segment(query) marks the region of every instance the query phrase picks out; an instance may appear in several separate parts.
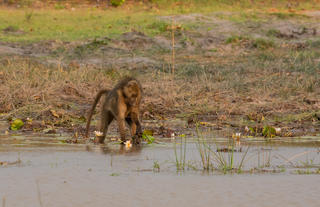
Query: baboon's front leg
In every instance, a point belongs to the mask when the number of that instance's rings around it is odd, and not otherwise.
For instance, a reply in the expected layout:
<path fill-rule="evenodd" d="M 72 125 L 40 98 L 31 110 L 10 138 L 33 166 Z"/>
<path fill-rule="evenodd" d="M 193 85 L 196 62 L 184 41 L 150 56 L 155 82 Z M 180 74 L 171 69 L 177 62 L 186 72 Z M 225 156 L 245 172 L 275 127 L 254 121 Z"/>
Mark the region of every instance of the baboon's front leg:
<path fill-rule="evenodd" d="M 116 117 L 119 129 L 119 130 L 121 141 L 123 144 L 126 140 L 126 137 L 125 122 L 126 115 L 127 111 L 127 107 L 123 99 L 122 102 L 120 98 L 119 97 L 117 108 L 117 113 Z"/>
<path fill-rule="evenodd" d="M 142 135 L 142 129 L 139 118 L 138 113 L 134 112 L 132 113 L 131 114 L 131 118 L 134 124 L 135 124 L 134 129 L 135 127 L 134 132 L 135 130 L 135 135 L 137 135 L 141 137 Z"/>
<path fill-rule="evenodd" d="M 130 127 L 130 131 L 132 139 L 132 143 L 135 144 L 140 144 L 141 140 L 139 136 L 136 133 L 137 127 L 136 123 L 132 121 L 131 117 L 127 117 L 126 120 L 126 121 Z"/>
<path fill-rule="evenodd" d="M 130 116 L 125 119 L 130 128 L 131 137 L 133 137 L 136 133 L 136 125 L 132 120 Z"/>
<path fill-rule="evenodd" d="M 142 134 L 142 130 L 138 115 L 137 113 L 131 113 L 131 117 L 133 124 L 132 122 L 132 126 L 131 128 L 133 136 L 133 140 L 134 144 L 139 144 L 141 141 Z"/>
<path fill-rule="evenodd" d="M 117 120 L 120 134 L 122 144 L 123 143 L 126 141 L 126 137 L 125 124 L 125 118 L 121 116 L 119 116 Z"/>

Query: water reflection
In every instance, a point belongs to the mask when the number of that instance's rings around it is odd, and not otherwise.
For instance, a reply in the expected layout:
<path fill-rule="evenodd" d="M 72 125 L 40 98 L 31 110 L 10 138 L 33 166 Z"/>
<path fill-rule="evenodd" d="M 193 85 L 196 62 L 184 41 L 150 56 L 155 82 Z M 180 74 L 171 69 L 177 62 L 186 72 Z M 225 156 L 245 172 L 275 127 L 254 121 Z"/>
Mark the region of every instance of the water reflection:
<path fill-rule="evenodd" d="M 241 139 L 230 149 L 230 139 L 206 139 L 206 143 L 210 145 L 211 153 L 219 153 L 219 160 L 209 159 L 214 170 L 206 171 L 202 169 L 201 159 L 196 139 L 187 139 L 186 145 L 181 148 L 183 140 L 161 139 L 157 140 L 157 144 L 144 144 L 140 146 L 133 146 L 129 149 L 122 145 L 112 142 L 101 145 L 91 144 L 68 144 L 61 142 L 55 137 L 14 136 L 14 137 L 0 137 L 0 199 L 5 198 L 7 206 L 39 206 L 36 181 L 38 181 L 39 189 L 43 206 L 64 206 L 67 202 L 69 206 L 104 206 L 108 203 L 113 206 L 182 206 L 208 206 L 214 203 L 220 206 L 246 206 L 250 205 L 257 206 L 272 205 L 291 206 L 292 202 L 297 203 L 303 198 L 303 205 L 312 206 L 317 206 L 317 196 L 320 188 L 313 184 L 320 182 L 320 158 L 319 143 L 317 138 L 296 139 L 304 142 L 299 142 L 293 139 L 289 140 L 276 140 L 266 141 L 262 139 L 251 140 Z M 243 170 L 236 176 L 225 176 L 218 166 L 226 160 L 228 175 L 239 172 L 234 170 L 239 166 L 246 152 L 247 154 L 243 162 Z M 186 150 L 184 171 L 177 171 L 176 156 L 180 159 L 184 159 L 184 150 Z M 176 155 L 173 150 L 176 146 Z M 305 174 L 316 174 L 306 176 Z"/>
<path fill-rule="evenodd" d="M 99 152 L 101 152 L 103 154 L 122 155 L 130 155 L 132 156 L 140 154 L 142 150 L 142 145 L 134 145 L 129 148 L 124 145 L 120 144 L 103 144 L 98 146 Z M 90 145 L 86 145 L 86 150 L 90 152 L 91 152 L 96 150 L 91 149 L 96 146 Z"/>

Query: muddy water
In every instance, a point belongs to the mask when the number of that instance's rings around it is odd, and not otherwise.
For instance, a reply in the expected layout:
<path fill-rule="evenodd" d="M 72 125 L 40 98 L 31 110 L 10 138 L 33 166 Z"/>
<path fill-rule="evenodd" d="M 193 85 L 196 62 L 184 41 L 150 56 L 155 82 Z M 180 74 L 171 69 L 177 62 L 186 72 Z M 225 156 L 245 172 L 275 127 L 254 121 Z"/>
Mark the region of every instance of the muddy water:
<path fill-rule="evenodd" d="M 250 146 L 244 162 L 243 174 L 223 174 L 217 170 L 209 173 L 201 171 L 201 164 L 196 142 L 190 139 L 186 145 L 186 161 L 190 166 L 186 168 L 184 172 L 177 172 L 175 162 L 176 157 L 174 151 L 175 145 L 179 160 L 184 144 L 170 140 L 160 140 L 158 144 L 149 145 L 145 144 L 139 148 L 132 148 L 128 150 L 112 143 L 104 146 L 63 144 L 53 137 L 0 137 L 0 162 L 4 162 L 0 168 L 0 197 L 6 206 L 129 206 L 274 206 L 320 206 L 318 195 L 320 191 L 320 175 L 312 174 L 297 175 L 297 170 L 312 171 L 320 166 L 319 143 L 316 139 L 309 138 L 296 140 L 292 139 L 279 141 L 267 142 L 257 139 L 243 142 L 235 149 L 239 151 L 234 153 L 234 160 L 235 166 L 240 162 L 248 146 Z M 207 140 L 214 150 L 228 148 L 227 140 L 221 139 L 214 142 Z M 227 158 L 231 154 L 223 151 L 221 154 Z M 155 163 L 160 164 L 160 171 L 154 167 Z M 259 171 L 254 168 L 265 170 Z"/>

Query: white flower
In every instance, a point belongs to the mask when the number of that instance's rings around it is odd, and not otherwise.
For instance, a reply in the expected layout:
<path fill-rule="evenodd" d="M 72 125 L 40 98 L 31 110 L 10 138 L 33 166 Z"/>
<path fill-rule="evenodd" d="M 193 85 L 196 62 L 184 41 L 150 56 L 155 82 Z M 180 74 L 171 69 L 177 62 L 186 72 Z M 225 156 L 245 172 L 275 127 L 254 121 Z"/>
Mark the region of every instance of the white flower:
<path fill-rule="evenodd" d="M 98 131 L 94 131 L 95 136 L 98 137 L 103 136 L 103 132 Z"/>
<path fill-rule="evenodd" d="M 281 132 L 281 128 L 275 128 L 276 134 L 280 134 Z"/>
<path fill-rule="evenodd" d="M 130 140 L 129 140 L 125 142 L 125 145 L 126 149 L 130 149 L 132 146 L 132 144 Z"/>

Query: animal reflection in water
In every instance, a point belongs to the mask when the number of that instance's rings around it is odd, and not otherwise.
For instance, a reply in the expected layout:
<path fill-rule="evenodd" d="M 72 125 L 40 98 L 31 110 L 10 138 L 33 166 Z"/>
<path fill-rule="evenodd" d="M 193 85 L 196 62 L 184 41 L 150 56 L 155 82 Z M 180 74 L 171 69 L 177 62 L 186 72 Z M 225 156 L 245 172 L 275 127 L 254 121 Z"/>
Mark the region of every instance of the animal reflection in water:
<path fill-rule="evenodd" d="M 118 145 L 110 145 L 112 146 L 107 145 L 93 146 L 93 147 L 90 145 L 86 145 L 86 150 L 90 152 L 98 151 L 102 153 L 103 154 L 108 154 L 119 155 L 123 154 L 134 155 L 140 154 L 142 150 L 142 146 L 140 145 L 133 145 L 130 147 L 126 147 L 128 146 L 120 144 Z"/>

